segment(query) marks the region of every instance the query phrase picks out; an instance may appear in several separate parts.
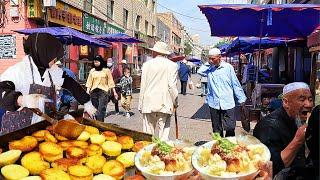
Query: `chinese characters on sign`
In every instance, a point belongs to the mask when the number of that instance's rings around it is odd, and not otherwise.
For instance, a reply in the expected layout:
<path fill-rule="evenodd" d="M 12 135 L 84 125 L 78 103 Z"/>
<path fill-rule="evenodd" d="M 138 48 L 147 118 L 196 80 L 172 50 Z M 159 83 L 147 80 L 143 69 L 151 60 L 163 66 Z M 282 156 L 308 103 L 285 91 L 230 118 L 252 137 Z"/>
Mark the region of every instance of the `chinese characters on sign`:
<path fill-rule="evenodd" d="M 16 37 L 12 35 L 3 35 L 1 36 L 0 37 L 0 59 L 9 59 L 16 58 Z"/>
<path fill-rule="evenodd" d="M 94 17 L 86 13 L 83 13 L 83 31 L 86 32 L 93 34 L 105 34 L 106 32 L 106 27 L 105 22 Z"/>

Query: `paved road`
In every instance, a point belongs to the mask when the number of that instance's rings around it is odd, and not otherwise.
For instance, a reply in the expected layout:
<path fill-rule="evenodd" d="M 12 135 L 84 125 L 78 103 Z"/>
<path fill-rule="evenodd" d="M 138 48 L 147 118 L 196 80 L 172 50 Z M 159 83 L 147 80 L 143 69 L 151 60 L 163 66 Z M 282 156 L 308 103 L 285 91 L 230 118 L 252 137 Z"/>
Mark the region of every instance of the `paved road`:
<path fill-rule="evenodd" d="M 179 106 L 177 110 L 178 118 L 179 138 L 188 140 L 192 142 L 196 142 L 202 140 L 210 140 L 211 138 L 209 133 L 213 131 L 212 130 L 209 112 L 209 109 L 205 103 L 204 105 L 205 97 L 199 97 L 201 90 L 197 89 L 192 90 L 188 89 L 186 96 L 179 94 Z M 121 115 L 114 115 L 114 105 L 111 101 L 108 105 L 108 117 L 105 118 L 105 122 L 114 123 L 119 125 L 123 127 L 139 131 L 142 131 L 142 116 L 137 109 L 138 105 L 139 92 L 133 94 L 132 106 L 132 112 L 135 114 L 128 119 Z M 171 124 L 170 139 L 175 139 L 175 128 L 174 115 L 171 119 Z M 237 122 L 236 134 L 239 134 L 241 130 L 241 122 Z M 200 78 L 196 75 L 191 76 L 195 85 L 198 80 Z M 124 109 L 120 108 L 120 112 Z"/>

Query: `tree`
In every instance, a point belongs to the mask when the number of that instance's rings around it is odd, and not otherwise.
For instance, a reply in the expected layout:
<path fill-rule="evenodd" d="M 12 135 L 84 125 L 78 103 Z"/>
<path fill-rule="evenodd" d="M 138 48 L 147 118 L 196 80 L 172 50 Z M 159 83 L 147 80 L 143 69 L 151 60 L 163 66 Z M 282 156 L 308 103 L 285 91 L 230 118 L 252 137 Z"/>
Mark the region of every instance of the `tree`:
<path fill-rule="evenodd" d="M 190 42 L 185 42 L 184 47 L 184 53 L 187 57 L 188 54 L 189 56 L 192 51 L 192 48 L 190 44 L 188 43 Z"/>

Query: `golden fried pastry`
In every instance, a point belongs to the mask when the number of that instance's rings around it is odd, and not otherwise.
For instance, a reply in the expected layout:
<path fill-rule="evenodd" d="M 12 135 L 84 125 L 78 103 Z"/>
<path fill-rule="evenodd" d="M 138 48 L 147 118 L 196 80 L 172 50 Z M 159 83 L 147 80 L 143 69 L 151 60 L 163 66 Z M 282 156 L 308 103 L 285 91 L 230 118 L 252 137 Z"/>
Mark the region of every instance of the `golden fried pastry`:
<path fill-rule="evenodd" d="M 0 154 L 0 167 L 7 165 L 14 164 L 19 158 L 22 152 L 21 150 L 10 150 Z"/>
<path fill-rule="evenodd" d="M 72 142 L 74 141 L 61 141 L 63 142 L 59 142 L 58 144 L 63 150 L 67 150 L 66 149 L 73 146 Z"/>
<path fill-rule="evenodd" d="M 35 175 L 39 175 L 41 171 L 45 170 L 46 169 L 50 168 L 50 164 L 42 159 L 41 154 L 38 152 L 30 152 L 22 157 L 21 161 L 21 165 L 27 169 L 29 170 L 30 174 Z"/>
<path fill-rule="evenodd" d="M 76 166 L 72 166 L 68 168 L 68 171 L 72 180 L 92 180 L 93 176 L 92 170 L 86 166 L 80 165 L 74 165 Z"/>
<path fill-rule="evenodd" d="M 137 141 L 134 145 L 132 149 L 134 152 L 138 152 L 139 151 L 146 146 L 150 144 L 151 144 L 151 142 L 145 141 Z"/>
<path fill-rule="evenodd" d="M 113 177 L 117 179 L 122 179 L 125 173 L 125 169 L 124 165 L 120 162 L 116 160 L 109 160 L 111 161 L 107 161 L 103 167 L 103 174 L 105 174 Z"/>
<path fill-rule="evenodd" d="M 102 155 L 102 149 L 100 145 L 96 144 L 90 144 L 86 149 L 87 155 L 90 156 L 98 155 Z"/>
<path fill-rule="evenodd" d="M 29 177 L 25 177 L 21 179 L 18 180 L 41 180 L 43 179 L 39 176 L 27 176 Z"/>
<path fill-rule="evenodd" d="M 94 134 L 90 135 L 90 142 L 93 144 L 98 144 L 101 145 L 104 141 L 105 143 L 105 136 L 98 134 Z"/>
<path fill-rule="evenodd" d="M 133 137 L 127 136 L 122 136 L 118 138 L 117 142 L 121 144 L 122 145 L 122 149 L 126 150 L 130 149 L 134 146 L 134 142 L 132 138 Z"/>
<path fill-rule="evenodd" d="M 106 158 L 104 156 L 100 155 L 95 155 L 97 156 L 91 156 L 86 159 L 86 161 L 85 165 L 91 169 L 94 174 L 98 174 L 102 172 L 102 169 L 106 161 Z"/>
<path fill-rule="evenodd" d="M 95 175 L 92 180 L 117 180 L 111 176 L 103 174 L 97 174 L 99 175 Z"/>
<path fill-rule="evenodd" d="M 134 176 L 129 176 L 123 179 L 126 180 L 145 180 L 145 178 L 143 176 L 139 175 L 132 175 Z"/>
<path fill-rule="evenodd" d="M 40 175 L 43 180 L 71 180 L 70 176 L 65 172 L 62 170 L 58 168 L 49 168 L 51 169 L 47 169 L 41 172 Z"/>
<path fill-rule="evenodd" d="M 72 146 L 78 147 L 84 149 L 86 149 L 88 147 L 88 143 L 83 141 L 79 141 L 75 140 L 76 141 L 72 141 Z"/>
<path fill-rule="evenodd" d="M 91 126 L 86 126 L 85 131 L 91 134 L 91 135 L 94 134 L 99 134 L 99 132 L 98 128 Z"/>
<path fill-rule="evenodd" d="M 111 131 L 105 131 L 101 134 L 105 136 L 107 142 L 108 141 L 117 141 L 117 137 L 115 133 Z"/>
<path fill-rule="evenodd" d="M 56 138 L 48 131 L 47 133 L 46 131 L 44 137 L 45 141 L 50 142 L 57 143 L 58 142 Z"/>
<path fill-rule="evenodd" d="M 56 161 L 54 160 L 62 159 L 63 157 L 63 149 L 58 145 L 54 143 L 50 142 L 44 142 L 39 145 L 39 151 L 43 156 L 46 161 L 51 162 Z"/>
<path fill-rule="evenodd" d="M 32 132 L 32 136 L 36 138 L 38 141 L 44 141 L 44 137 L 46 132 L 50 132 L 47 130 L 41 130 L 37 131 L 33 133 Z"/>
<path fill-rule="evenodd" d="M 68 139 L 56 133 L 55 134 L 55 138 L 59 141 L 68 141 Z"/>
<path fill-rule="evenodd" d="M 120 143 L 112 141 L 107 141 L 103 143 L 102 146 L 103 151 L 106 155 L 111 156 L 117 156 L 121 154 L 121 147 L 122 147 Z"/>
<path fill-rule="evenodd" d="M 75 158 L 61 158 L 63 159 L 56 160 L 52 163 L 51 164 L 52 167 L 55 168 L 59 168 L 66 172 L 68 171 L 68 167 L 76 165 L 80 165 L 80 160 Z"/>
<path fill-rule="evenodd" d="M 10 164 L 12 165 L 7 165 L 1 168 L 1 172 L 4 177 L 9 180 L 18 180 L 22 178 L 27 177 L 29 175 L 29 171 L 27 169 L 20 165 L 14 164 Z"/>
<path fill-rule="evenodd" d="M 127 152 L 123 153 L 115 159 L 122 163 L 125 167 L 126 168 L 133 166 L 134 166 L 135 162 L 134 158 L 135 159 L 136 152 Z"/>
<path fill-rule="evenodd" d="M 77 140 L 81 141 L 85 141 L 89 140 L 90 136 L 90 133 L 86 131 L 83 131 L 77 139 Z"/>
<path fill-rule="evenodd" d="M 81 159 L 87 157 L 87 154 L 85 150 L 81 148 L 77 147 L 70 147 L 66 150 L 66 154 L 67 158 L 74 158 Z"/>
<path fill-rule="evenodd" d="M 27 152 L 33 150 L 38 144 L 38 142 L 36 138 L 32 136 L 26 136 L 22 138 L 23 139 L 12 141 L 13 142 L 9 142 L 9 149 L 11 150 L 15 149 L 16 150 L 21 150 L 23 152 Z"/>

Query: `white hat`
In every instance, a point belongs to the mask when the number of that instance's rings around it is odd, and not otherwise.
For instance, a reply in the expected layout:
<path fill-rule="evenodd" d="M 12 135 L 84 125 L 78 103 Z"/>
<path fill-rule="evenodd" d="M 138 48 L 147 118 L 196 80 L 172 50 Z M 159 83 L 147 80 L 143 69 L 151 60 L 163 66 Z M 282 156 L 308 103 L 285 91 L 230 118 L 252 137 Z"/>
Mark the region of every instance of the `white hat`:
<path fill-rule="evenodd" d="M 54 63 L 57 65 L 62 65 L 61 61 L 58 61 Z"/>
<path fill-rule="evenodd" d="M 121 63 L 126 64 L 127 62 L 124 58 L 121 62 Z"/>
<path fill-rule="evenodd" d="M 150 50 L 166 55 L 172 54 L 171 53 L 167 44 L 163 42 L 159 41 L 157 42 L 156 43 L 153 48 L 150 48 Z"/>
<path fill-rule="evenodd" d="M 221 55 L 221 51 L 217 48 L 212 48 L 214 49 L 209 50 L 209 54 L 207 55 L 211 56 L 214 56 Z"/>
<path fill-rule="evenodd" d="M 309 86 L 307 86 L 309 85 L 303 82 L 292 82 L 294 83 L 290 83 L 284 86 L 283 91 L 283 95 L 287 94 L 293 91 L 300 89 L 308 89 L 310 90 Z"/>
<path fill-rule="evenodd" d="M 113 59 L 111 58 L 107 58 L 107 63 L 113 63 Z"/>

